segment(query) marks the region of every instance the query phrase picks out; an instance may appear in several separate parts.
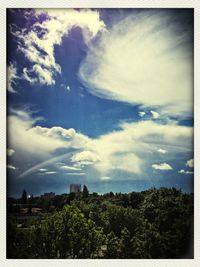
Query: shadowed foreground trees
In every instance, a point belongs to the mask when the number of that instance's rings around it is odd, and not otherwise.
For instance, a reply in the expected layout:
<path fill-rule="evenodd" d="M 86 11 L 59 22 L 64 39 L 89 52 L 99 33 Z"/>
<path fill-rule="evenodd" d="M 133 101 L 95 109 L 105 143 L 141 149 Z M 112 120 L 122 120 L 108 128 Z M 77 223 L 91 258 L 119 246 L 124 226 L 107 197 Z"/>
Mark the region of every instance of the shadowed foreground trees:
<path fill-rule="evenodd" d="M 116 194 L 110 193 L 103 196 L 99 196 L 95 194 L 88 194 L 87 198 L 75 198 L 61 210 L 50 213 L 44 218 L 35 222 L 28 228 L 16 228 L 16 223 L 8 216 L 7 253 L 8 258 L 117 258 L 189 258 L 193 258 L 193 194 L 185 194 L 175 189 L 171 189 L 161 188 L 160 190 L 152 189 L 139 193 L 133 192 L 129 194 Z"/>

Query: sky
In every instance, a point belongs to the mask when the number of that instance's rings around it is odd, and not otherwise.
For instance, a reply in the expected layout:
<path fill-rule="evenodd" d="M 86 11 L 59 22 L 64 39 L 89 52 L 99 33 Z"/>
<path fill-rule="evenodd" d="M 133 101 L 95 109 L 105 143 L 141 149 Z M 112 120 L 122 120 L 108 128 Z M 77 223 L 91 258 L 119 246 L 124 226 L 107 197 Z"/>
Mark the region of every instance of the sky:
<path fill-rule="evenodd" d="M 146 190 L 153 187 L 174 187 L 185 192 L 193 192 L 194 169 L 193 150 L 193 9 L 9 9 L 7 13 L 7 181 L 9 196 L 20 196 L 24 188 L 28 194 L 38 195 L 52 191 L 57 194 L 68 193 L 70 183 L 86 184 L 90 192 L 104 193 L 109 192 L 129 192 Z"/>

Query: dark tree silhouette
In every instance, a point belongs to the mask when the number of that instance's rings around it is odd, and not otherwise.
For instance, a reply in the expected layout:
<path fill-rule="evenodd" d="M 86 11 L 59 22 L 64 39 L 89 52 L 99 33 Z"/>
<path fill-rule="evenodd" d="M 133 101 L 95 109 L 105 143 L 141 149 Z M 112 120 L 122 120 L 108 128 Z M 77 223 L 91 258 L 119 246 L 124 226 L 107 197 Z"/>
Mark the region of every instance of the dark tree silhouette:
<path fill-rule="evenodd" d="M 26 190 L 23 190 L 22 194 L 21 201 L 22 204 L 26 204 L 27 202 L 27 195 Z"/>
<path fill-rule="evenodd" d="M 83 198 L 88 198 L 89 194 L 89 193 L 88 189 L 86 185 L 84 185 L 83 188 L 83 194 L 82 192 Z"/>

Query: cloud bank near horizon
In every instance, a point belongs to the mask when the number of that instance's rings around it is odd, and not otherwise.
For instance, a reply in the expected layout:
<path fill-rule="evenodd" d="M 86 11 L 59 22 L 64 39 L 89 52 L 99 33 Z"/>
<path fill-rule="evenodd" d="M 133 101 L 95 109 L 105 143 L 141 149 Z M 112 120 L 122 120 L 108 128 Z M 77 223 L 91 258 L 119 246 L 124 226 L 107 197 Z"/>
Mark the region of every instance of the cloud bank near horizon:
<path fill-rule="evenodd" d="M 61 127 L 52 127 L 50 128 L 38 126 L 39 118 L 32 119 L 31 115 L 24 111 L 14 111 L 8 118 L 9 126 L 9 144 L 15 152 L 12 156 L 17 162 L 18 153 L 23 155 L 24 162 L 23 166 L 30 165 L 32 159 L 36 159 L 35 164 L 28 169 L 18 170 L 20 178 L 38 171 L 45 170 L 45 174 L 53 174 L 57 173 L 61 175 L 69 173 L 84 173 L 90 176 L 90 172 L 96 171 L 98 181 L 102 177 L 110 177 L 115 170 L 127 173 L 134 179 L 141 177 L 148 176 L 150 166 L 157 170 L 168 170 L 172 169 L 169 163 L 166 163 L 167 160 L 175 160 L 178 155 L 184 155 L 190 153 L 192 148 L 193 131 L 192 127 L 188 127 L 172 124 L 163 124 L 157 123 L 153 120 L 137 122 L 125 122 L 120 124 L 118 130 L 102 135 L 97 138 L 91 138 L 78 132 L 74 129 L 65 129 Z M 161 163 L 155 164 L 156 160 Z"/>

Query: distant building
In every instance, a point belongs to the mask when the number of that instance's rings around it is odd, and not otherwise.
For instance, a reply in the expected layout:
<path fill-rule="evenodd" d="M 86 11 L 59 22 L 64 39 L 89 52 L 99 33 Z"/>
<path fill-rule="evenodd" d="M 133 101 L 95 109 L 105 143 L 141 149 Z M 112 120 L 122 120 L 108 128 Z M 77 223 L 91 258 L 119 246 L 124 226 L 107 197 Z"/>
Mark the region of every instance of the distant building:
<path fill-rule="evenodd" d="M 47 199 L 51 199 L 55 197 L 55 193 L 53 192 L 49 192 L 51 193 L 43 193 L 45 194 L 40 197 Z"/>
<path fill-rule="evenodd" d="M 70 184 L 70 193 L 76 193 L 81 192 L 81 184 Z"/>

